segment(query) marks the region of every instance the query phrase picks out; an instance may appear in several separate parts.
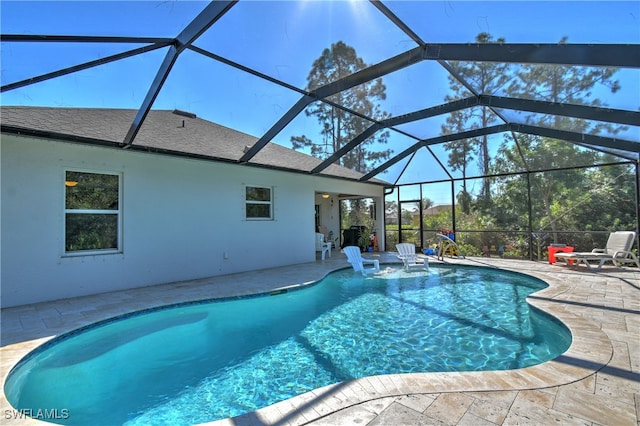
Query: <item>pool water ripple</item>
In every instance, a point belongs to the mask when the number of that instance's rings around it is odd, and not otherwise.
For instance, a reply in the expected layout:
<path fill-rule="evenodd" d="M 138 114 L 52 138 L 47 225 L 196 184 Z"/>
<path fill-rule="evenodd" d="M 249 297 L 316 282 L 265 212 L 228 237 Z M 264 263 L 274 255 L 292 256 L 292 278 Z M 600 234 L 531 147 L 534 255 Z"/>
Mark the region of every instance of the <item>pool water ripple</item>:
<path fill-rule="evenodd" d="M 246 413 L 325 385 L 364 376 L 395 373 L 499 370 L 523 368 L 557 357 L 571 345 L 570 333 L 560 322 L 526 305 L 525 296 L 547 287 L 542 281 L 516 273 L 459 266 L 433 266 L 429 272 L 407 272 L 389 266 L 380 276 L 364 278 L 350 270 L 335 271 L 318 284 L 305 289 L 271 296 L 184 305 L 97 325 L 30 354 L 12 371 L 5 385 L 5 393 L 15 408 L 68 408 L 68 424 L 100 423 L 137 425 L 148 424 L 184 425 L 205 422 Z"/>

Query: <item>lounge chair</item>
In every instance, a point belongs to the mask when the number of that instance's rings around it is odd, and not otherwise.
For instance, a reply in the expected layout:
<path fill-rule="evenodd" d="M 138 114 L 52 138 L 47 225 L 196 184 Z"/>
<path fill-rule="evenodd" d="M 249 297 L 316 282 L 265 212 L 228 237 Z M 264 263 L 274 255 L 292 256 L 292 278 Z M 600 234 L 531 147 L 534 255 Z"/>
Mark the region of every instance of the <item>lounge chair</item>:
<path fill-rule="evenodd" d="M 556 259 L 564 260 L 568 265 L 572 260 L 577 264 L 581 263 L 585 265 L 591 270 L 599 271 L 605 262 L 610 261 L 616 266 L 626 263 L 635 263 L 638 268 L 640 268 L 640 263 L 637 257 L 631 250 L 636 236 L 635 232 L 629 231 L 617 231 L 610 234 L 605 249 L 594 249 L 590 252 L 564 252 L 555 254 Z"/>
<path fill-rule="evenodd" d="M 360 272 L 366 276 L 370 272 L 380 272 L 379 260 L 375 259 L 366 259 L 361 256 L 360 248 L 356 246 L 345 246 L 343 249 L 348 261 L 356 272 Z M 373 268 L 365 268 L 364 265 L 368 263 L 373 264 Z"/>
<path fill-rule="evenodd" d="M 423 258 L 419 258 L 416 254 L 416 248 L 415 244 L 409 243 L 400 243 L 396 245 L 396 249 L 398 253 L 397 257 L 402 260 L 405 270 L 409 270 L 413 267 L 419 267 L 423 268 L 428 269 L 428 259 Z"/>
<path fill-rule="evenodd" d="M 451 257 L 458 257 L 463 259 L 466 257 L 462 253 L 458 245 L 452 239 L 445 235 L 437 233 L 436 236 L 438 240 L 437 255 L 438 260 L 444 260 L 444 255 L 447 254 Z"/>
<path fill-rule="evenodd" d="M 325 242 L 325 238 L 324 234 L 320 233 L 315 233 L 316 239 L 316 251 L 320 251 L 321 253 L 321 259 L 324 260 L 325 258 L 325 253 L 329 252 L 328 253 L 330 258 L 331 256 L 331 251 L 332 243 L 330 242 Z"/>

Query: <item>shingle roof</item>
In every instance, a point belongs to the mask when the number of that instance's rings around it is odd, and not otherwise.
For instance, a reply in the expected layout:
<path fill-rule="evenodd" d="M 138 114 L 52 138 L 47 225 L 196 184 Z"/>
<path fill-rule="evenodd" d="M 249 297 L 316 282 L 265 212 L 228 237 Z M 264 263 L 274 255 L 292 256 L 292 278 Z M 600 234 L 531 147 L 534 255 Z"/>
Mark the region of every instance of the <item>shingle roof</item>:
<path fill-rule="evenodd" d="M 197 156 L 222 161 L 238 161 L 242 156 L 246 148 L 252 146 L 259 138 L 178 111 L 162 110 L 151 110 L 144 122 L 135 140 L 134 148 L 139 149 Z M 116 145 L 123 141 L 138 111 L 130 109 L 42 107 L 2 106 L 0 110 L 0 121 L 5 131 L 9 127 L 15 129 L 24 129 L 26 133 L 41 133 L 63 138 L 103 141 Z M 321 163 L 319 159 L 270 142 L 251 160 L 250 164 L 258 165 L 301 172 L 308 172 Z M 337 165 L 333 165 L 323 171 L 323 175 L 351 179 L 359 179 L 363 174 Z M 386 183 L 375 179 L 375 183 Z"/>

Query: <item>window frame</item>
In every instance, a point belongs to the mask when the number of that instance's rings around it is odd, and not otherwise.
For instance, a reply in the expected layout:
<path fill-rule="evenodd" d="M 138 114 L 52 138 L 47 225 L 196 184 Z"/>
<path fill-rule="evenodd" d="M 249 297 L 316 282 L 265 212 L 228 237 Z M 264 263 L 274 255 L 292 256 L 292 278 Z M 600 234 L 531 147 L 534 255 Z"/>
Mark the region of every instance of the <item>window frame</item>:
<path fill-rule="evenodd" d="M 273 186 L 262 185 L 245 184 L 243 187 L 243 201 L 244 217 L 246 221 L 274 221 L 274 195 L 275 191 Z M 248 205 L 269 205 L 269 217 L 247 217 L 247 209 Z M 251 200 L 247 200 L 247 191 L 249 188 L 264 189 L 269 190 L 269 201 Z"/>
<path fill-rule="evenodd" d="M 119 254 L 123 252 L 122 247 L 122 215 L 123 209 L 122 205 L 123 195 L 123 175 L 121 172 L 68 167 L 63 169 L 62 184 L 62 199 L 63 207 L 62 230 L 62 257 L 72 257 Z M 68 172 L 94 174 L 94 175 L 117 176 L 118 208 L 114 210 L 106 209 L 67 209 L 67 176 Z M 117 243 L 115 248 L 77 250 L 67 251 L 67 218 L 69 214 L 74 215 L 115 215 L 117 228 L 116 233 Z"/>

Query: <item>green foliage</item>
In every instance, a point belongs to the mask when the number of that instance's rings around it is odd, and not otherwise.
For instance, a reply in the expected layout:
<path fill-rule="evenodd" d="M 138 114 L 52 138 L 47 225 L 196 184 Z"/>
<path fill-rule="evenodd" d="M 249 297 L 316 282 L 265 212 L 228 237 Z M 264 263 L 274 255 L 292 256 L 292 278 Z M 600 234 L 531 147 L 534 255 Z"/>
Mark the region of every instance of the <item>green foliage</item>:
<path fill-rule="evenodd" d="M 248 218 L 261 219 L 269 219 L 272 217 L 271 206 L 271 188 L 265 187 L 253 187 L 247 186 L 245 192 L 245 198 L 246 202 L 245 207 L 245 217 Z"/>
<path fill-rule="evenodd" d="M 452 214 L 450 209 L 445 209 L 435 214 L 429 215 L 425 215 L 423 219 L 424 229 L 429 230 L 438 231 L 442 229 L 449 229 L 453 228 L 452 223 Z"/>
<path fill-rule="evenodd" d="M 448 164 L 452 170 L 461 172 L 464 178 L 470 165 L 477 160 L 481 175 L 485 175 L 480 193 L 470 194 L 464 179 L 461 192 L 457 193 L 456 230 L 493 231 L 461 233 L 459 243 L 480 247 L 502 246 L 511 248 L 504 252 L 504 256 L 519 256 L 529 250 L 528 231 L 531 222 L 535 235 L 535 251 L 541 256 L 547 244 L 555 242 L 571 243 L 589 250 L 607 234 L 593 235 L 565 232 L 573 230 L 609 231 L 636 228 L 635 176 L 633 171 L 626 165 L 585 168 L 579 167 L 616 162 L 617 158 L 564 141 L 526 134 L 505 134 L 503 143 L 490 159 L 486 139 L 482 137 L 448 142 L 445 146 L 449 153 Z M 582 67 L 531 63 L 517 67 L 494 63 L 452 62 L 451 66 L 468 85 L 464 85 L 454 76 L 450 77 L 450 87 L 453 93 L 445 99 L 451 101 L 472 95 L 468 87 L 481 94 L 502 94 L 512 97 L 582 105 L 605 106 L 594 94 L 607 90 L 615 94 L 621 87 L 615 78 L 616 68 Z M 617 134 L 626 126 L 556 115 L 522 114 L 521 120 L 531 125 L 595 134 L 602 132 Z M 495 110 L 489 107 L 476 107 L 450 113 L 441 131 L 446 134 L 483 127 L 500 122 Z M 425 228 L 432 229 L 443 226 L 448 218 L 437 215 L 425 218 Z M 475 38 L 477 43 L 501 43 L 503 39 L 494 40 L 490 34 L 482 33 Z M 531 173 L 513 174 L 514 170 Z M 506 234 L 500 230 L 516 231 Z"/>
<path fill-rule="evenodd" d="M 119 177 L 116 175 L 111 175 L 81 172 L 66 171 L 66 182 L 70 183 L 65 186 L 66 194 L 65 209 L 71 209 L 112 210 L 118 210 L 118 187 Z"/>
<path fill-rule="evenodd" d="M 567 243 L 582 251 L 604 246 L 609 232 L 624 229 L 637 229 L 636 177 L 634 167 L 628 164 L 610 165 L 625 160 L 573 142 L 515 132 L 504 133 L 500 146 L 489 149 L 487 136 L 450 141 L 443 145 L 448 154 L 448 168 L 462 175 L 461 187 L 455 196 L 456 204 L 455 219 L 456 241 L 468 255 L 481 254 L 508 257 L 528 257 L 530 252 L 539 258 L 546 256 L 546 247 L 551 243 Z M 480 94 L 580 105 L 605 106 L 595 95 L 609 91 L 614 94 L 621 88 L 616 78 L 617 69 L 529 63 L 516 67 L 508 64 L 452 61 L 448 63 L 454 72 L 449 80 L 451 92 L 444 100 L 451 101 Z M 449 113 L 441 129 L 443 136 L 510 121 L 541 127 L 582 133 L 615 135 L 627 127 L 621 125 L 560 115 L 520 112 L 516 115 L 487 106 L 477 106 Z M 422 216 L 423 244 L 431 245 L 439 229 L 453 229 L 453 216 L 450 209 Z M 482 33 L 475 38 L 477 43 L 503 43 L 503 39 L 494 40 L 490 34 Z M 471 171 L 480 175 L 481 188 L 467 187 Z M 398 205 L 387 204 L 386 212 L 398 213 Z M 388 232 L 387 238 L 397 238 L 398 232 Z M 429 194 L 429 183 L 422 187 L 423 194 Z M 401 217 L 401 224 L 409 223 L 409 217 Z M 414 228 L 421 224 L 411 223 Z"/>
<path fill-rule="evenodd" d="M 318 101 L 305 110 L 306 116 L 315 116 L 321 126 L 322 141 L 314 140 L 304 135 L 291 137 L 292 148 L 297 150 L 309 148 L 312 155 L 323 159 L 330 156 L 368 128 L 372 123 L 334 106 L 337 104 L 378 120 L 386 119 L 391 115 L 381 110 L 377 102 L 386 99 L 386 90 L 381 77 L 332 95 L 327 98 L 332 104 Z M 307 79 L 307 90 L 312 91 L 359 71 L 369 66 L 356 53 L 355 49 L 340 41 L 323 50 L 321 57 L 315 60 Z M 342 166 L 364 173 L 372 170 L 383 161 L 389 158 L 391 150 L 371 150 L 366 147 L 372 144 L 386 144 L 389 136 L 389 131 L 382 131 L 375 134 L 344 155 L 339 161 Z"/>
<path fill-rule="evenodd" d="M 385 251 L 396 251 L 396 246 L 399 242 L 398 238 L 399 236 L 398 230 L 397 226 L 393 227 L 388 225 L 386 228 L 385 240 L 386 246 Z"/>
<path fill-rule="evenodd" d="M 115 249 L 118 247 L 118 226 L 117 222 L 118 216 L 115 214 L 72 214 L 68 213 L 66 217 L 65 233 L 66 231 L 65 247 L 66 251 L 94 250 Z"/>
<path fill-rule="evenodd" d="M 472 95 L 467 86 L 461 84 L 459 78 L 461 78 L 469 84 L 476 93 L 494 93 L 502 90 L 510 82 L 509 63 L 485 62 L 451 61 L 449 64 L 454 72 L 448 76 L 452 95 L 446 95 L 445 100 L 449 102 Z M 486 176 L 489 172 L 491 160 L 488 145 L 488 138 L 486 134 L 475 138 L 457 140 L 445 143 L 444 148 L 449 151 L 448 165 L 455 171 L 461 171 L 463 178 L 467 176 L 467 169 L 473 160 L 477 159 L 481 173 Z M 493 109 L 486 107 L 476 107 L 463 109 L 449 114 L 444 125 L 442 125 L 442 134 L 458 133 L 473 129 L 487 127 L 498 122 L 498 117 Z M 483 32 L 476 36 L 476 42 L 485 44 L 492 43 L 504 43 L 505 39 L 501 38 L 494 40 L 492 35 Z M 490 192 L 488 183 L 484 181 L 480 196 L 486 200 L 490 200 Z M 463 198 L 463 211 L 468 212 L 470 207 Z M 466 182 L 463 180 L 463 193 L 467 193 Z"/>
<path fill-rule="evenodd" d="M 476 246 L 472 244 L 461 243 L 457 245 L 460 247 L 460 252 L 466 256 L 480 256 L 482 253 L 480 249 Z"/>
<path fill-rule="evenodd" d="M 364 227 L 364 231 L 360 235 L 358 244 L 362 249 L 372 244 L 370 237 L 375 230 L 376 232 L 374 218 L 371 213 L 371 209 L 373 205 L 373 200 L 369 199 L 349 199 L 340 201 L 341 223 L 341 229 L 344 230 L 349 229 L 353 226 Z"/>
<path fill-rule="evenodd" d="M 65 202 L 66 211 L 65 216 L 65 251 L 116 249 L 118 245 L 119 175 L 114 175 L 67 171 L 65 177 L 65 189 L 66 193 Z"/>

